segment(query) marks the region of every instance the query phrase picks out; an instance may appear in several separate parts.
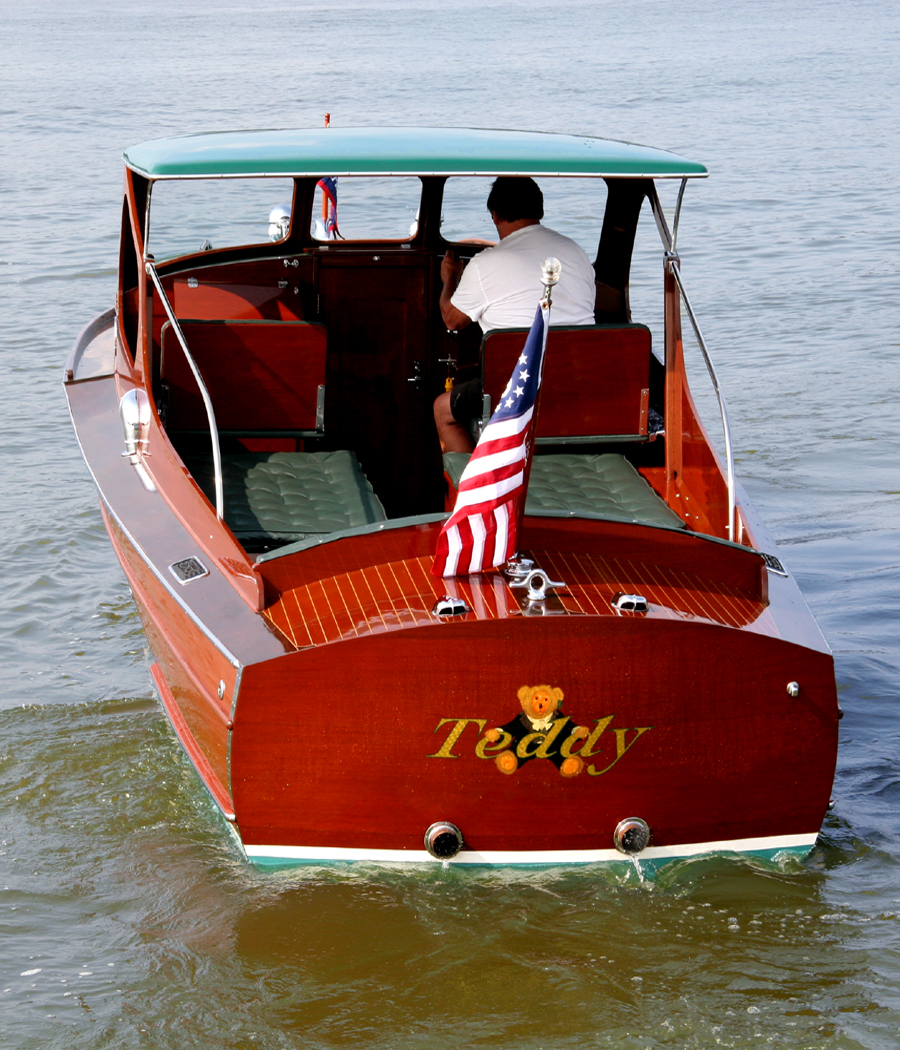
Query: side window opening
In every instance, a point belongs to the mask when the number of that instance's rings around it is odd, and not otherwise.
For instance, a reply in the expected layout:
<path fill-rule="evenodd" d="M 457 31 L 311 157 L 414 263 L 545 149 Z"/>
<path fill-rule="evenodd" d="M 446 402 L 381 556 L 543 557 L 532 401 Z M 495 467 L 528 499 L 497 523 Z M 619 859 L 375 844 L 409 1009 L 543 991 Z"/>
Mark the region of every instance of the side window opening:
<path fill-rule="evenodd" d="M 159 180 L 153 186 L 148 248 L 158 261 L 165 258 L 204 250 L 263 244 L 271 240 L 281 240 L 286 236 L 293 198 L 293 181 L 288 178 Z"/>
<path fill-rule="evenodd" d="M 415 176 L 393 177 L 344 176 L 337 178 L 324 176 L 318 181 L 312 212 L 310 235 L 317 241 L 337 240 L 378 240 L 409 241 L 416 235 L 422 192 L 422 181 Z"/>
<path fill-rule="evenodd" d="M 595 257 L 606 204 L 607 188 L 603 179 L 549 178 L 536 178 L 544 199 L 544 225 L 569 237 L 579 244 L 592 261 Z M 441 233 L 446 241 L 459 243 L 497 240 L 497 234 L 486 205 L 494 177 L 475 177 L 455 176 L 447 179 L 443 196 Z"/>

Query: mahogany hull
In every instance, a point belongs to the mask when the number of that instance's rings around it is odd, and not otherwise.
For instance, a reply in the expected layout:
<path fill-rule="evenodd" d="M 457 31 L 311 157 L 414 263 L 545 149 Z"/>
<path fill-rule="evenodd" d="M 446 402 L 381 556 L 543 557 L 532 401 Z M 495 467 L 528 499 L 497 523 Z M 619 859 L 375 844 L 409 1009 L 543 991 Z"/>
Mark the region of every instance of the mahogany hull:
<path fill-rule="evenodd" d="M 503 621 L 442 624 L 324 646 L 245 669 L 235 716 L 230 770 L 238 828 L 249 854 L 260 858 L 353 856 L 428 859 L 422 847 L 424 831 L 435 821 L 448 820 L 461 830 L 467 847 L 460 861 L 533 863 L 613 856 L 613 832 L 623 818 L 642 817 L 653 831 L 646 858 L 686 855 L 726 842 L 762 850 L 790 843 L 808 848 L 815 840 L 830 794 L 836 748 L 837 714 L 831 658 L 796 645 L 712 624 L 609 617 L 522 617 Z M 519 686 L 549 684 L 564 690 L 563 712 L 570 720 L 542 756 L 539 737 L 524 750 L 537 752 L 509 776 L 500 772 L 482 733 L 517 716 Z M 560 751 L 582 755 L 585 767 L 575 776 L 563 777 L 552 759 Z M 576 724 L 591 729 L 584 743 L 564 742 Z M 791 699 L 785 685 L 802 681 L 800 696 Z"/>
<path fill-rule="evenodd" d="M 108 515 L 109 533 L 128 576 L 158 665 L 154 676 L 173 726 L 213 797 L 236 828 L 249 858 L 266 863 L 345 859 L 432 861 L 422 844 L 426 829 L 438 820 L 452 821 L 463 833 L 465 848 L 453 862 L 527 864 L 624 859 L 613 847 L 613 831 L 622 819 L 638 816 L 649 824 L 653 839 L 641 858 L 650 862 L 717 850 L 769 853 L 808 850 L 814 842 L 830 797 L 839 717 L 830 655 L 753 630 L 700 620 L 606 615 L 527 615 L 514 604 L 503 618 L 410 622 L 397 630 L 325 643 L 236 668 L 185 612 Z M 519 687 L 540 683 L 563 689 L 565 724 L 543 754 L 537 737 L 525 750 L 536 752 L 511 775 L 501 773 L 483 732 L 517 716 Z M 577 725 L 591 730 L 586 742 L 569 741 L 568 754 L 582 755 L 584 766 L 576 776 L 563 777 L 554 761 Z M 217 698 L 215 682 L 222 681 L 232 704 Z M 801 683 L 798 697 L 788 696 L 789 682 Z"/>

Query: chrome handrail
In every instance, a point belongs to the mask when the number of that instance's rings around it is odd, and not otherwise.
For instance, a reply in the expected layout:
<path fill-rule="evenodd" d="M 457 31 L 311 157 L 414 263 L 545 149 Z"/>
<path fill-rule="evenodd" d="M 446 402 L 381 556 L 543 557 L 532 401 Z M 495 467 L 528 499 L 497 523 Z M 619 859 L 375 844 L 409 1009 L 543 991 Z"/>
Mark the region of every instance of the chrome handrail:
<path fill-rule="evenodd" d="M 163 288 L 152 259 L 145 259 L 145 271 L 150 277 L 159 296 L 165 312 L 177 337 L 199 389 L 206 411 L 210 429 L 214 471 L 216 514 L 221 521 L 224 516 L 224 498 L 221 453 L 218 433 L 213 406 L 206 386 L 198 367 L 189 350 L 184 334 Z"/>
<path fill-rule="evenodd" d="M 666 251 L 667 264 L 676 281 L 714 388 L 718 402 L 722 421 L 725 445 L 728 500 L 728 519 L 727 532 L 729 540 L 734 540 L 735 500 L 735 482 L 731 433 L 726 403 L 718 381 L 717 374 L 683 283 L 677 254 Z"/>

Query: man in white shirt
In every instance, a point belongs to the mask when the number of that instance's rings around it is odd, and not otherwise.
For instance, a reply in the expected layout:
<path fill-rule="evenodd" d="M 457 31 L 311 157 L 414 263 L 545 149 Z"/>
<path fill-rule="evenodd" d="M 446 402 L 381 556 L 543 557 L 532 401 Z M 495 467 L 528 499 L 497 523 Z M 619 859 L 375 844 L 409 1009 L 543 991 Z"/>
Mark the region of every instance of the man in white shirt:
<path fill-rule="evenodd" d="M 501 242 L 477 254 L 465 268 L 454 252 L 448 250 L 442 262 L 440 308 L 446 327 L 454 332 L 477 320 L 485 333 L 496 328 L 531 327 L 541 293 L 540 266 L 548 256 L 555 256 L 562 264 L 561 277 L 552 294 L 551 325 L 594 325 L 595 272 L 587 256 L 573 240 L 542 226 L 543 198 L 540 188 L 530 177 L 502 176 L 496 179 L 486 202 Z M 481 414 L 481 380 L 460 384 L 435 400 L 434 414 L 442 451 L 472 452 L 473 444 L 466 421 Z"/>

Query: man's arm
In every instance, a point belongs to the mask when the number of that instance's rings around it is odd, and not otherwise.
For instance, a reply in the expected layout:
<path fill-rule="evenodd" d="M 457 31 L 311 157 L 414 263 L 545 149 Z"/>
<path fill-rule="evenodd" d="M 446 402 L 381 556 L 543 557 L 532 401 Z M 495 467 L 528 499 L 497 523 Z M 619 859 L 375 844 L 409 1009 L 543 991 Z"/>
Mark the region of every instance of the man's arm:
<path fill-rule="evenodd" d="M 464 268 L 462 263 L 454 251 L 448 249 L 442 261 L 441 268 L 442 289 L 439 301 L 442 317 L 447 328 L 451 331 L 458 331 L 471 323 L 471 318 L 455 307 L 450 301 L 458 286 Z"/>

